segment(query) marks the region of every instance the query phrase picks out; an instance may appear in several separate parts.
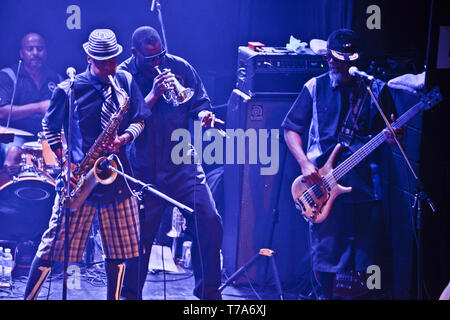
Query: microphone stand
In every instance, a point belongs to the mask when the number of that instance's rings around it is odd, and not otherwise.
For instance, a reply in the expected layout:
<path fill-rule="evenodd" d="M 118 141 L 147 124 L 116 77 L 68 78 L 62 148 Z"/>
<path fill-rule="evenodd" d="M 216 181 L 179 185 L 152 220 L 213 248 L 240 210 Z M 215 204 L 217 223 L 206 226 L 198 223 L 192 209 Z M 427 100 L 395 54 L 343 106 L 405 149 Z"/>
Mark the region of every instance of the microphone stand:
<path fill-rule="evenodd" d="M 16 76 L 14 80 L 13 81 L 13 90 L 8 116 L 6 127 L 6 132 L 9 127 L 10 122 L 12 114 L 12 109 L 14 102 L 16 94 L 17 85 L 22 61 L 23 60 L 19 59 Z M 14 141 L 14 134 L 10 133 L 3 133 L 5 134 L 0 134 L 0 142 L 3 143 L 10 143 Z"/>
<path fill-rule="evenodd" d="M 108 164 L 106 168 L 122 176 L 132 182 L 141 186 L 143 188 L 140 190 L 150 192 L 168 202 L 177 207 L 184 212 L 188 213 L 189 214 L 194 214 L 194 210 L 191 208 L 177 201 L 163 193 L 154 188 L 151 184 L 146 184 L 139 180 L 117 169 L 109 164 Z"/>
<path fill-rule="evenodd" d="M 417 242 L 416 241 L 417 250 L 417 299 L 421 300 L 423 296 L 422 289 L 422 276 L 421 253 L 421 225 L 422 205 L 422 201 L 425 200 L 428 204 L 433 212 L 436 212 L 436 209 L 432 201 L 429 196 L 425 192 L 423 186 L 410 161 L 402 145 L 399 141 L 392 127 L 383 111 L 373 93 L 371 86 L 374 80 L 367 81 L 363 79 L 367 89 L 371 96 L 376 106 L 386 125 L 391 133 L 405 160 L 413 176 L 416 183 L 416 192 L 414 198 L 414 203 L 412 207 L 416 212 L 416 232 Z"/>
<path fill-rule="evenodd" d="M 70 181 L 71 176 L 72 150 L 72 120 L 73 116 L 74 94 L 74 77 L 70 77 L 69 105 L 69 115 L 67 133 L 67 151 L 68 149 L 67 162 L 68 166 L 67 171 L 66 196 L 66 202 L 64 203 L 69 203 L 70 199 L 71 187 Z M 62 300 L 67 300 L 67 273 L 69 254 L 69 230 L 70 226 L 69 222 L 70 216 L 70 210 L 67 206 L 64 209 L 65 232 L 64 241 L 64 256 L 63 279 Z"/>
<path fill-rule="evenodd" d="M 17 85 L 19 77 L 19 74 L 21 67 L 22 60 L 20 58 L 19 61 L 17 69 L 16 77 L 14 81 L 13 91 L 11 101 L 6 128 L 9 128 L 9 126 L 12 114 L 12 109 L 14 102 L 16 93 Z"/>
<path fill-rule="evenodd" d="M 169 52 L 165 34 L 165 30 L 163 21 L 161 9 L 161 5 L 159 0 L 153 0 L 151 8 L 151 12 L 156 6 L 157 15 L 158 13 L 158 18 L 160 25 L 161 29 L 161 33 L 164 46 L 166 52 Z"/>

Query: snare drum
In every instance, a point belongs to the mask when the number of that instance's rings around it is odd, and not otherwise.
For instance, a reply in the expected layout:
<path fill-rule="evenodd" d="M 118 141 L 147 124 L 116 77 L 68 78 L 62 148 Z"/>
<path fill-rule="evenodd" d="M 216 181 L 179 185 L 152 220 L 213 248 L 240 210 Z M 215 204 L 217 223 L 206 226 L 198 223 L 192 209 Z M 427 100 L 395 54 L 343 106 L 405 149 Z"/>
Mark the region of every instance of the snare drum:
<path fill-rule="evenodd" d="M 56 156 L 51 149 L 45 138 L 41 138 L 37 141 L 25 142 L 22 147 L 23 154 L 22 159 L 22 164 L 34 165 L 37 169 L 48 172 L 52 175 L 56 175 L 59 174 L 60 170 L 56 160 Z"/>
<path fill-rule="evenodd" d="M 41 236 L 48 226 L 56 193 L 55 188 L 55 180 L 47 172 L 23 171 L 14 176 L 10 176 L 6 171 L 2 170 L 0 172 L 0 239 L 18 241 L 34 240 Z"/>

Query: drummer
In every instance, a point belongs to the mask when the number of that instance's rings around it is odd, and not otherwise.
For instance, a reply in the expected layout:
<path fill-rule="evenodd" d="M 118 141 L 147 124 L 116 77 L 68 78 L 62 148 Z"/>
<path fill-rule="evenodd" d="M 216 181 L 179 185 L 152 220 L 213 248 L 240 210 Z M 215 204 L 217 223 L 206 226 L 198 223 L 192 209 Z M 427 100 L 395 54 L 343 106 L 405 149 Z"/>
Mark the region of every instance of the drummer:
<path fill-rule="evenodd" d="M 10 167 L 20 164 L 21 156 L 21 147 L 25 141 L 29 141 L 38 140 L 37 135 L 42 129 L 41 121 L 48 108 L 52 93 L 58 83 L 62 81 L 62 77 L 48 67 L 46 63 L 47 55 L 47 51 L 44 38 L 40 34 L 34 33 L 28 33 L 22 38 L 19 54 L 22 61 L 17 77 L 18 63 L 9 67 L 5 68 L 0 71 L 0 124 L 5 127 L 10 116 L 9 128 L 18 130 L 9 130 L 15 134 L 14 141 L 8 144 L 0 144 L 0 166 Z M 10 112 L 15 82 L 17 82 L 12 109 L 11 116 Z"/>

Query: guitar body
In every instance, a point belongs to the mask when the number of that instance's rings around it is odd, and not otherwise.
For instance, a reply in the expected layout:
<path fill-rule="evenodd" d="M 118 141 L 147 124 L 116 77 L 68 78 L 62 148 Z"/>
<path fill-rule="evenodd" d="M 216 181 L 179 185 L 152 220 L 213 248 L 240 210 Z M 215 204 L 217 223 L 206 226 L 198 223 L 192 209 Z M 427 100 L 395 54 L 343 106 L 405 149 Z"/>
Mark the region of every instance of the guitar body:
<path fill-rule="evenodd" d="M 353 298 L 367 294 L 369 290 L 366 283 L 367 281 L 367 276 L 364 272 L 360 271 L 352 271 L 344 273 L 338 273 L 335 275 L 334 286 L 334 295 L 341 297 Z"/>
<path fill-rule="evenodd" d="M 352 271 L 336 273 L 334 277 L 333 286 L 333 292 L 334 296 L 349 298 L 353 298 L 360 297 L 366 294 L 370 291 L 367 286 L 367 274 L 362 271 L 356 271 L 354 270 Z M 315 277 L 318 283 L 321 284 L 320 279 L 317 272 L 315 272 Z"/>
<path fill-rule="evenodd" d="M 307 184 L 302 175 L 294 180 L 291 188 L 291 192 L 297 208 L 301 211 L 304 218 L 309 221 L 315 223 L 322 223 L 328 216 L 335 200 L 338 196 L 344 193 L 348 193 L 352 191 L 352 187 L 345 187 L 335 183 L 325 183 L 322 185 L 315 185 Z M 319 169 L 319 176 L 324 177 L 330 174 L 333 169 L 336 157 L 341 149 L 341 145 L 337 144 L 324 166 Z"/>

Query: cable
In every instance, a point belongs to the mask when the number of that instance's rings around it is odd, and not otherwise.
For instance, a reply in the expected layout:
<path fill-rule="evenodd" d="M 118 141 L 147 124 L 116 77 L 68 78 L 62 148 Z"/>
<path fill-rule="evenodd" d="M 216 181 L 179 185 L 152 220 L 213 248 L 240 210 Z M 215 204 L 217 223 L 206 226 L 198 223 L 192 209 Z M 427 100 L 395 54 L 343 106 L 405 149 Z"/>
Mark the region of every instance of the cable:
<path fill-rule="evenodd" d="M 161 253 L 163 277 L 163 284 L 164 288 L 163 292 L 164 300 L 167 300 L 166 293 L 166 274 L 165 270 L 164 255 L 164 246 L 162 242 L 161 244 Z"/>
<path fill-rule="evenodd" d="M 126 180 L 125 176 L 122 176 L 125 182 L 127 187 L 131 194 L 137 198 L 138 200 L 142 200 L 139 194 L 140 193 L 135 192 L 130 186 L 127 179 Z M 113 158 L 114 159 L 116 160 L 120 168 L 119 172 L 120 171 L 124 174 L 126 174 L 123 166 L 120 160 L 120 159 L 117 154 L 112 154 Z M 144 186 L 143 189 L 145 188 Z"/>
<path fill-rule="evenodd" d="M 247 279 L 250 286 L 252 290 L 258 299 L 258 300 L 262 300 L 258 293 L 257 292 L 254 288 L 251 282 L 251 281 L 248 276 L 247 271 L 245 268 L 244 272 L 246 279 Z"/>
<path fill-rule="evenodd" d="M 189 272 L 187 276 L 179 277 L 181 278 L 171 279 L 167 279 L 161 280 L 163 281 L 170 282 L 174 282 L 179 281 L 186 280 L 192 277 L 193 277 L 194 273 L 193 272 Z M 160 280 L 153 280 L 147 279 L 146 282 L 153 282 L 155 283 L 160 282 L 162 281 Z"/>

